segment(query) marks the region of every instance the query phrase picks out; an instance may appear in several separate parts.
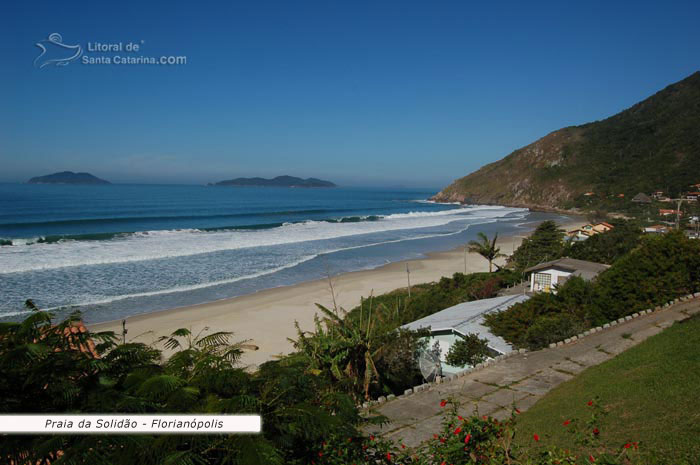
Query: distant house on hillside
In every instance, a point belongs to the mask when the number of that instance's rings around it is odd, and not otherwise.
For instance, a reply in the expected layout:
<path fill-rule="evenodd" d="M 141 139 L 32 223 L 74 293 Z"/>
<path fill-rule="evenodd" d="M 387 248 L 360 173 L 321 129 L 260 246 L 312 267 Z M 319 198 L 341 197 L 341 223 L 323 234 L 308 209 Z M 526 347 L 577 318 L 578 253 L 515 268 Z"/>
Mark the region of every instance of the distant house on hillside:
<path fill-rule="evenodd" d="M 588 281 L 592 280 L 601 272 L 610 267 L 608 265 L 565 257 L 557 260 L 545 262 L 529 268 L 524 271 L 530 274 L 530 290 L 533 292 L 549 292 L 556 293 L 556 287 L 563 284 L 572 276 L 579 276 Z"/>
<path fill-rule="evenodd" d="M 663 191 L 656 191 L 652 193 L 651 196 L 654 200 L 662 200 L 666 198 L 666 197 Z"/>
<path fill-rule="evenodd" d="M 402 327 L 413 330 L 430 328 L 430 334 L 429 347 L 433 347 L 436 343 L 440 349 L 440 355 L 443 373 L 456 373 L 463 368 L 450 366 L 445 362 L 445 358 L 452 344 L 458 340 L 461 335 L 475 334 L 488 341 L 488 347 L 493 357 L 513 351 L 513 347 L 500 337 L 493 335 L 483 323 L 484 316 L 490 313 L 505 310 L 518 303 L 527 301 L 530 297 L 526 295 L 504 296 L 461 303 L 405 325 Z"/>
<path fill-rule="evenodd" d="M 593 233 L 589 231 L 585 231 L 582 229 L 577 229 L 566 232 L 568 240 L 578 241 L 582 241 L 587 239 L 593 235 Z"/>
<path fill-rule="evenodd" d="M 643 204 L 649 204 L 653 201 L 650 197 L 643 193 L 638 193 L 634 198 L 633 196 L 632 202 Z"/>
<path fill-rule="evenodd" d="M 606 232 L 614 228 L 611 224 L 604 222 L 596 223 L 587 224 L 578 229 L 572 230 L 566 233 L 569 240 L 582 241 L 587 239 L 592 236 L 597 234 Z"/>
<path fill-rule="evenodd" d="M 594 192 L 587 192 L 582 195 L 589 197 L 594 195 Z"/>
<path fill-rule="evenodd" d="M 664 216 L 675 215 L 679 214 L 679 211 L 674 209 L 659 209 L 659 215 Z"/>
<path fill-rule="evenodd" d="M 668 232 L 668 227 L 664 225 L 654 225 L 652 226 L 648 226 L 644 228 L 644 232 L 648 234 L 664 234 Z"/>
<path fill-rule="evenodd" d="M 698 201 L 698 200 L 700 197 L 700 192 L 690 192 L 685 195 L 685 199 L 689 201 Z"/>
<path fill-rule="evenodd" d="M 614 229 L 614 226 L 606 222 L 598 222 L 600 223 L 595 223 L 590 226 L 592 226 L 592 230 L 596 232 L 597 233 L 601 233 L 609 231 L 609 230 Z"/>

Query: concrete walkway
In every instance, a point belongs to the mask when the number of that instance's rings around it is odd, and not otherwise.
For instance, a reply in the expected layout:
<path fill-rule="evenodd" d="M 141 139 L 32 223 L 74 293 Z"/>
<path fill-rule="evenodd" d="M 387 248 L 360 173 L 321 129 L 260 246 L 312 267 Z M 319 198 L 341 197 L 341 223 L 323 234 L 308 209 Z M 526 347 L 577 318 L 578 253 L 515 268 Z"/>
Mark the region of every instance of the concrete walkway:
<path fill-rule="evenodd" d="M 630 348 L 674 323 L 700 312 L 700 299 L 695 298 L 622 323 L 563 346 L 515 355 L 492 365 L 440 384 L 432 384 L 429 389 L 376 406 L 375 411 L 389 418 L 392 422 L 382 427 L 374 426 L 367 429 L 368 433 L 379 434 L 412 448 L 433 436 L 440 428 L 445 409 L 439 406 L 441 400 L 451 397 L 462 404 L 463 415 L 470 415 L 478 411 L 478 415 L 489 415 L 502 419 L 510 415 L 513 404 L 522 411 L 526 410 L 553 388 L 577 375 L 588 367 L 599 364 Z"/>

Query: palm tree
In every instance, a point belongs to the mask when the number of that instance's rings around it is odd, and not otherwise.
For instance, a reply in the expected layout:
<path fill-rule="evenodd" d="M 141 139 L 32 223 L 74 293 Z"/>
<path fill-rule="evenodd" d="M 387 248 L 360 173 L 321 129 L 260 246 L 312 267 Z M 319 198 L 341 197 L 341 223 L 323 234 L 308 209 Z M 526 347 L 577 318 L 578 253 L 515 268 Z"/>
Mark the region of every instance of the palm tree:
<path fill-rule="evenodd" d="M 493 272 L 493 261 L 497 258 L 505 256 L 506 255 L 500 253 L 500 248 L 496 247 L 497 238 L 499 237 L 497 232 L 491 241 L 483 232 L 478 233 L 479 241 L 473 240 L 469 242 L 469 252 L 473 252 L 477 253 L 489 261 L 489 272 Z"/>

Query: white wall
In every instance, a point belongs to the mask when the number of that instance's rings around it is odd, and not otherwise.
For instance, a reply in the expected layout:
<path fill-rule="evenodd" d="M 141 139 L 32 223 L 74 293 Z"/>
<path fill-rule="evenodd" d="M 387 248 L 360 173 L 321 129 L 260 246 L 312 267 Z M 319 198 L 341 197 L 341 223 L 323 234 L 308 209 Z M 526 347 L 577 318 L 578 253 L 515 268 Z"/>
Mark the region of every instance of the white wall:
<path fill-rule="evenodd" d="M 555 293 L 554 287 L 557 285 L 559 277 L 569 277 L 572 273 L 553 268 L 549 268 L 551 269 L 547 269 L 531 273 L 530 280 L 530 289 L 534 292 L 541 292 L 546 290 L 535 286 L 535 274 L 540 273 L 545 274 L 549 274 L 551 277 L 551 282 L 552 288 L 548 291 Z"/>

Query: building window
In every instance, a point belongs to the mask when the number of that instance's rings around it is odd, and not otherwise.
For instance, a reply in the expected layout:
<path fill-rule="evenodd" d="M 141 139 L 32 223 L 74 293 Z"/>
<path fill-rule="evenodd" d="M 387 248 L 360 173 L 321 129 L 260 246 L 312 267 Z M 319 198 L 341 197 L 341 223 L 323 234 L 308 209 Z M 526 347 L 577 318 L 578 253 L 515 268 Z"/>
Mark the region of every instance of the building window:
<path fill-rule="evenodd" d="M 535 287 L 542 290 L 549 290 L 551 287 L 551 274 L 543 273 L 535 273 L 534 279 Z"/>

